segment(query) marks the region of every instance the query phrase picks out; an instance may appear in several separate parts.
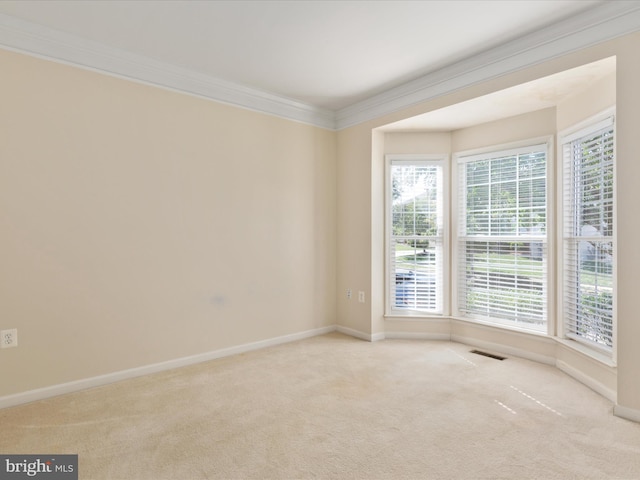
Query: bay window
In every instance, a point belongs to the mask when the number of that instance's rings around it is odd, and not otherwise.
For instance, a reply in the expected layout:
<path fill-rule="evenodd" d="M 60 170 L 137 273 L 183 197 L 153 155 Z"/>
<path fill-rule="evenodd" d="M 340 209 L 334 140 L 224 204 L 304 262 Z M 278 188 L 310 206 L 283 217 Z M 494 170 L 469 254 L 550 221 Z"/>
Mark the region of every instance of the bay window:
<path fill-rule="evenodd" d="M 559 136 L 559 153 L 561 160 L 556 181 L 549 181 L 552 161 L 551 138 L 456 154 L 454 158 L 455 177 L 448 179 L 448 156 L 404 155 L 386 155 L 386 314 L 392 316 L 414 315 L 423 316 L 452 314 L 455 318 L 559 336 L 613 356 L 615 340 L 615 290 L 614 119 L 611 113 Z M 549 192 L 556 183 L 558 195 L 557 210 L 552 210 Z M 453 218 L 453 238 L 448 237 L 449 213 Z M 454 199 L 448 197 L 447 186 L 451 180 Z M 559 287 L 557 295 L 549 295 L 550 285 Z"/>

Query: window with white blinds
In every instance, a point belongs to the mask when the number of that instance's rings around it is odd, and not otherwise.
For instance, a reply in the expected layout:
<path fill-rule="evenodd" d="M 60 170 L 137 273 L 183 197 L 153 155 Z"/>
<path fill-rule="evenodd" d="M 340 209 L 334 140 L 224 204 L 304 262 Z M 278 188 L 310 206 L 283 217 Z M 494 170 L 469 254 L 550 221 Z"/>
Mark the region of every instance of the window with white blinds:
<path fill-rule="evenodd" d="M 412 311 L 439 314 L 443 312 L 443 245 L 444 223 L 443 167 L 445 159 L 435 160 L 395 156 L 387 158 L 387 273 L 388 310 L 396 314 L 408 313 Z"/>
<path fill-rule="evenodd" d="M 563 305 L 565 336 L 611 352 L 613 345 L 613 303 L 614 299 L 613 280 L 615 239 L 614 234 L 614 131 L 613 116 L 605 120 L 562 139 L 563 167 L 564 253 L 564 284 Z"/>
<path fill-rule="evenodd" d="M 460 157 L 458 161 L 459 183 L 459 219 L 457 253 L 458 274 L 458 311 L 463 316 L 495 322 L 516 325 L 523 328 L 546 331 L 547 292 L 547 143 L 509 150 Z"/>

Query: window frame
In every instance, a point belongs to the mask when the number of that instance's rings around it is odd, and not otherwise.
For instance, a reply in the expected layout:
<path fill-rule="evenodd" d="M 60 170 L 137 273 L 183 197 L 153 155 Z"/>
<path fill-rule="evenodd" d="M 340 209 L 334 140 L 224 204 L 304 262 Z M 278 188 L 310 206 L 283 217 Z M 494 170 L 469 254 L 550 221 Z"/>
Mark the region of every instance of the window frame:
<path fill-rule="evenodd" d="M 616 110 L 614 106 L 558 132 L 558 156 L 557 175 L 558 179 L 566 179 L 569 174 L 573 179 L 573 172 L 567 172 L 567 160 L 564 155 L 565 145 L 589 135 L 594 134 L 609 126 L 613 129 L 613 225 L 611 237 L 602 237 L 611 240 L 613 250 L 612 259 L 612 346 L 609 348 L 587 339 L 581 339 L 576 335 L 572 335 L 567 326 L 565 311 L 567 304 L 566 292 L 568 251 L 566 243 L 567 239 L 566 230 L 568 202 L 566 195 L 564 181 L 559 181 L 557 187 L 558 196 L 557 211 L 558 220 L 557 245 L 558 250 L 557 279 L 559 288 L 557 306 L 557 317 L 563 320 L 558 322 L 557 336 L 573 347 L 588 354 L 603 357 L 615 365 L 617 358 L 617 232 L 616 166 L 617 162 L 616 145 Z"/>
<path fill-rule="evenodd" d="M 555 197 L 555 180 L 552 174 L 555 170 L 555 147 L 553 134 L 540 137 L 536 137 L 464 151 L 454 152 L 452 164 L 453 170 L 451 177 L 458 194 L 451 197 L 452 227 L 452 237 L 454 241 L 452 248 L 451 268 L 452 274 L 451 308 L 453 313 L 453 318 L 480 324 L 538 335 L 553 336 L 556 328 L 555 291 L 555 250 L 556 218 L 554 205 Z M 468 237 L 461 232 L 461 215 L 466 214 L 466 207 L 463 213 L 461 202 L 465 201 L 466 195 L 463 191 L 465 186 L 461 182 L 461 164 L 469 161 L 472 157 L 498 158 L 507 154 L 532 148 L 537 146 L 544 147 L 546 155 L 546 233 L 544 240 L 546 247 L 546 268 L 544 280 L 545 284 L 546 296 L 544 301 L 546 309 L 546 326 L 539 329 L 535 328 L 528 328 L 520 323 L 506 319 L 476 315 L 469 315 L 460 310 L 461 281 L 458 275 L 463 262 L 460 256 L 465 254 L 461 249 L 463 239 Z"/>
<path fill-rule="evenodd" d="M 416 319 L 434 317 L 445 317 L 450 315 L 450 262 L 449 258 L 450 246 L 450 200 L 449 195 L 450 173 L 450 154 L 385 154 L 385 174 L 384 203 L 385 219 L 384 223 L 385 233 L 384 237 L 385 263 L 385 283 L 384 287 L 385 295 L 385 317 L 403 317 Z M 440 285 L 436 287 L 441 297 L 439 300 L 440 310 L 436 311 L 408 308 L 395 308 L 395 277 L 392 284 L 392 272 L 394 272 L 391 255 L 392 233 L 392 186 L 391 167 L 396 161 L 411 164 L 430 165 L 441 167 L 442 179 L 441 199 L 442 203 L 442 225 L 441 246 L 442 263 Z"/>

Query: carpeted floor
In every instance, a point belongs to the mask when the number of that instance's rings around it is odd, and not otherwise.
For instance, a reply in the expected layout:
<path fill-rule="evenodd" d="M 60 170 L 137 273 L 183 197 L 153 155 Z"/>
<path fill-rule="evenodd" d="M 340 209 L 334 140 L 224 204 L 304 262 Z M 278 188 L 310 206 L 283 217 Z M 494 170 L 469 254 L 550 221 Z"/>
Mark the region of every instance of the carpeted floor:
<path fill-rule="evenodd" d="M 468 346 L 447 342 L 389 340 L 369 343 L 338 334 L 332 334 L 122 382 L 0 411 L 0 453 L 78 453 L 81 479 L 377 479 L 640 479 L 640 425 L 612 416 L 612 403 L 554 368 L 515 358 L 500 361 L 470 353 Z"/>

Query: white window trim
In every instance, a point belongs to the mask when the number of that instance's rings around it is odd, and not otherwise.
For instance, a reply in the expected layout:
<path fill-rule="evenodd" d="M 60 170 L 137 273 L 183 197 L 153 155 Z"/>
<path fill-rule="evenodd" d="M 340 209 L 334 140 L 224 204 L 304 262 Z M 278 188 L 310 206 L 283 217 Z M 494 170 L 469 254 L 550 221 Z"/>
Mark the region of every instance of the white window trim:
<path fill-rule="evenodd" d="M 555 306 L 557 285 L 554 273 L 556 269 L 556 259 L 555 250 L 552 239 L 556 238 L 557 220 L 555 213 L 555 178 L 551 173 L 555 171 L 555 147 L 553 134 L 506 143 L 457 152 L 453 153 L 452 162 L 451 181 L 457 192 L 459 175 L 459 165 L 465 162 L 465 157 L 478 157 L 486 154 L 487 158 L 493 157 L 496 152 L 503 153 L 515 150 L 520 152 L 529 147 L 546 145 L 547 161 L 546 169 L 548 182 L 546 190 L 547 202 L 547 233 L 546 237 L 547 247 L 547 323 L 545 331 L 525 329 L 512 322 L 504 321 L 499 319 L 473 318 L 464 315 L 458 308 L 458 300 L 459 282 L 457 274 L 451 275 L 451 305 L 452 317 L 469 322 L 481 324 L 538 335 L 554 336 L 557 322 Z M 452 195 L 450 203 L 451 238 L 458 244 L 460 219 L 459 195 Z M 456 248 L 456 254 L 451 254 L 451 272 L 458 272 L 460 266 Z"/>
<path fill-rule="evenodd" d="M 613 365 L 617 364 L 617 271 L 618 256 L 617 241 L 617 186 L 616 165 L 617 161 L 615 121 L 616 113 L 615 105 L 558 132 L 557 151 L 556 179 L 564 178 L 564 168 L 563 145 L 589 133 L 605 127 L 612 122 L 614 129 L 614 170 L 613 195 L 614 209 L 613 213 L 614 223 L 612 242 L 614 246 L 613 261 L 613 308 L 612 331 L 613 345 L 611 350 L 600 348 L 596 345 L 581 343 L 575 340 L 567 338 L 564 320 L 564 309 L 565 305 L 564 296 L 564 196 L 563 185 L 561 181 L 556 182 L 556 194 L 557 198 L 556 211 L 557 219 L 555 223 L 557 228 L 555 237 L 557 247 L 556 280 L 559 289 L 557 297 L 556 310 L 556 317 L 563 320 L 557 322 L 557 338 L 563 345 L 595 358 L 601 362 Z M 610 359 L 610 363 L 603 360 L 604 358 Z"/>
<path fill-rule="evenodd" d="M 384 234 L 385 266 L 384 270 L 385 286 L 384 290 L 385 294 L 385 317 L 428 318 L 438 318 L 450 316 L 450 307 L 451 303 L 450 292 L 450 220 L 451 216 L 449 187 L 451 182 L 450 171 L 450 154 L 385 154 L 385 184 L 384 195 L 385 211 Z M 391 234 L 391 202 L 389 201 L 391 184 L 391 161 L 414 162 L 418 161 L 442 167 L 443 180 L 442 185 L 443 221 L 442 254 L 442 309 L 442 313 L 435 313 L 409 309 L 394 309 L 391 297 L 391 263 L 389 242 Z"/>

